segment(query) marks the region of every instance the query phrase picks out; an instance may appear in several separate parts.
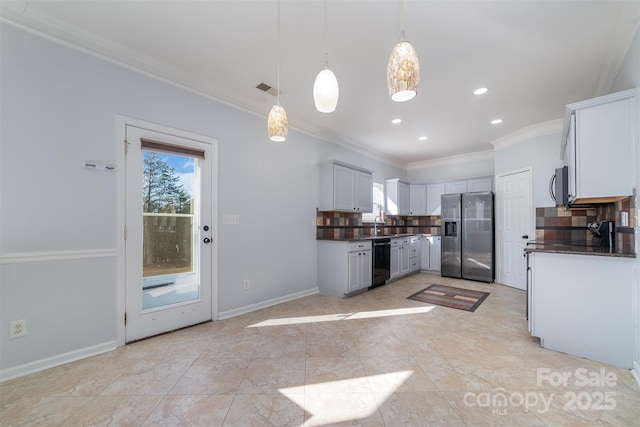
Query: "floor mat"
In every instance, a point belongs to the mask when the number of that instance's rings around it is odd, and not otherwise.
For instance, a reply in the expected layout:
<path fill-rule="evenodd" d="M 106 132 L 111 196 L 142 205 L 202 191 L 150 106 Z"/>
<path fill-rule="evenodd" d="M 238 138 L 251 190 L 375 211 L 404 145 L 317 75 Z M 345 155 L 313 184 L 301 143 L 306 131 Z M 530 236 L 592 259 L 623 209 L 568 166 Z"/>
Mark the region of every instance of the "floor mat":
<path fill-rule="evenodd" d="M 480 305 L 491 293 L 464 289 L 441 285 L 434 284 L 408 297 L 410 299 L 422 302 L 454 308 L 462 310 L 474 312 Z"/>

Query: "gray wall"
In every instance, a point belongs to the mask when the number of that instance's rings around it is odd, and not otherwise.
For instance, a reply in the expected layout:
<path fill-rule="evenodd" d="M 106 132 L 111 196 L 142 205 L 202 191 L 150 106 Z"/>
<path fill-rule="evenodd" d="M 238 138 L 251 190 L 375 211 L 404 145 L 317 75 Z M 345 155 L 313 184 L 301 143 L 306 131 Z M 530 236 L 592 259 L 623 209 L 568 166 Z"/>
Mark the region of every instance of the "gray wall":
<path fill-rule="evenodd" d="M 3 24 L 0 25 L 0 85 L 2 89 L 0 144 L 0 262 L 0 331 L 0 369 L 7 369 L 116 340 L 117 283 L 115 250 L 121 231 L 116 229 L 118 219 L 116 174 L 87 171 L 81 165 L 86 161 L 116 163 L 116 114 L 120 114 L 211 137 L 219 140 L 219 214 L 232 213 L 240 215 L 240 226 L 219 225 L 219 312 L 233 310 L 317 287 L 315 229 L 312 223 L 318 201 L 318 162 L 333 158 L 372 170 L 377 183 L 387 178 L 405 177 L 405 170 L 290 129 L 286 143 L 272 144 L 266 135 L 266 116 L 271 105 L 265 105 L 265 116 L 253 115 Z M 8 322 L 19 319 L 28 320 L 28 336 L 8 341 Z M 80 255 L 93 251 L 104 251 L 104 257 L 85 259 L 55 260 L 67 250 Z M 54 258 L 50 261 L 29 260 L 38 251 Z M 242 280 L 251 280 L 251 289 L 243 290 Z M 10 260 L 17 255 L 21 263 Z"/>
<path fill-rule="evenodd" d="M 532 137 L 519 143 L 495 150 L 495 174 L 499 175 L 503 173 L 528 167 L 532 167 L 533 189 L 533 199 L 534 207 L 551 207 L 556 205 L 549 195 L 548 187 L 550 179 L 557 167 L 561 167 L 563 163 L 560 159 L 561 133 L 554 133 Z"/>
<path fill-rule="evenodd" d="M 494 176 L 494 160 L 493 156 L 484 155 L 478 158 L 474 156 L 461 156 L 435 160 L 421 164 L 410 165 L 408 169 L 407 176 L 408 182 L 419 183 L 427 183 L 441 181 L 450 181 L 469 178 L 490 176 Z"/>

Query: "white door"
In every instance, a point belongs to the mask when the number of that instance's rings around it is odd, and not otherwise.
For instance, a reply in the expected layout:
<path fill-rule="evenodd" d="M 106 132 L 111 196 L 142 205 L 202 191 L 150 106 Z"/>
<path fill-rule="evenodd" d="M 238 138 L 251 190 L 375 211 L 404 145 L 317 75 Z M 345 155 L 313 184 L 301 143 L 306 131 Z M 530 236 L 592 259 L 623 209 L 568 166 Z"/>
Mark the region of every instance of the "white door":
<path fill-rule="evenodd" d="M 125 341 L 128 342 L 203 322 L 212 319 L 213 236 L 212 179 L 215 147 L 210 143 L 170 133 L 126 125 L 127 149 L 125 175 L 125 222 L 126 230 L 125 253 Z"/>
<path fill-rule="evenodd" d="M 531 169 L 507 173 L 498 176 L 498 181 L 496 199 L 497 199 L 498 251 L 497 258 L 499 282 L 506 285 L 525 290 L 526 286 L 526 262 L 523 251 L 527 241 L 534 238 L 533 216 L 531 180 Z"/>

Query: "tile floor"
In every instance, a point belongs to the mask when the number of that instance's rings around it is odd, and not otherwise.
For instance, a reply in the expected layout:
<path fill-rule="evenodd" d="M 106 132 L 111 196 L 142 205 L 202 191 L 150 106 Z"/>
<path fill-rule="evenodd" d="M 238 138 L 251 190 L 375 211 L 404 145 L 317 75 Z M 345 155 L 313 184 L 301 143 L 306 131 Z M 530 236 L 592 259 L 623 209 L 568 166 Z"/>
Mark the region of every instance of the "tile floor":
<path fill-rule="evenodd" d="M 524 292 L 500 285 L 448 279 L 422 273 L 344 300 L 318 294 L 226 320 L 204 324 L 129 345 L 114 351 L 0 384 L 0 426 L 84 426 L 89 425 L 196 426 L 390 426 L 599 425 L 627 426 L 640 425 L 640 389 L 629 371 L 540 348 L 526 331 Z M 474 313 L 420 303 L 405 298 L 434 282 L 492 293 Z"/>

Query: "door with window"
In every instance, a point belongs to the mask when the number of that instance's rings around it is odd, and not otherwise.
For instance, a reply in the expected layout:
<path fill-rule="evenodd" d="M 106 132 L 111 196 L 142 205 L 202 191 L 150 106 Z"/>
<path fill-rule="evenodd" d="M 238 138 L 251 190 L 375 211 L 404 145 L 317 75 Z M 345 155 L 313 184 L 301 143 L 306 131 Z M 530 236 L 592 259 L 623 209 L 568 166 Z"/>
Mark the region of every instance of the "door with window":
<path fill-rule="evenodd" d="M 126 125 L 126 172 L 125 220 L 126 230 L 125 253 L 125 307 L 126 311 L 125 341 L 129 342 L 199 323 L 212 319 L 212 256 L 213 252 L 212 175 L 214 148 L 211 143 L 170 133 Z"/>

